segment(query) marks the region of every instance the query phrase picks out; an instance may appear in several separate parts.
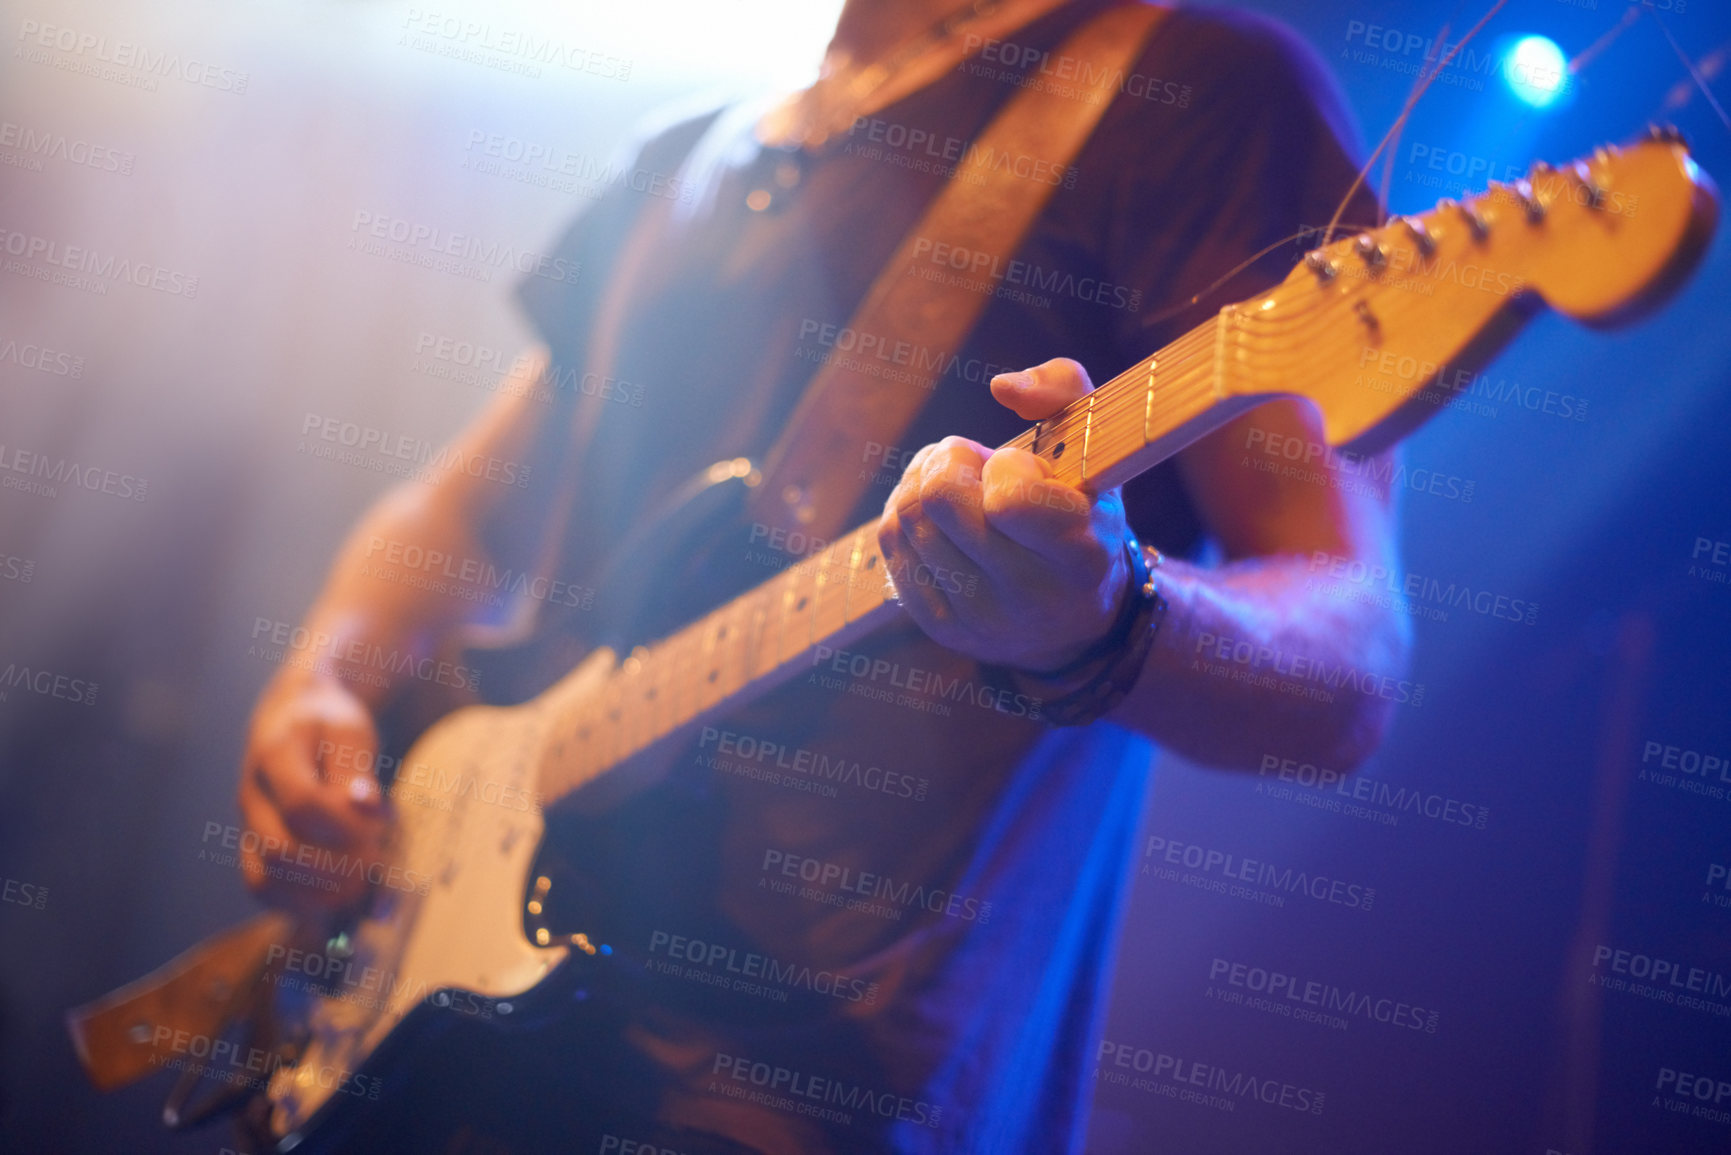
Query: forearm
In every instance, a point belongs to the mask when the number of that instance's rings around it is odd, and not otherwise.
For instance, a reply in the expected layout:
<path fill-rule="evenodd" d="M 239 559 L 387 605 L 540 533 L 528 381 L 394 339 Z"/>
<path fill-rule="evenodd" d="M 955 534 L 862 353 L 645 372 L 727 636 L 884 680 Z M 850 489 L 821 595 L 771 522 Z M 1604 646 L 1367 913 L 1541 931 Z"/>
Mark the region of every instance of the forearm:
<path fill-rule="evenodd" d="M 571 420 L 564 407 L 544 408 L 519 391 L 506 391 L 452 442 L 447 465 L 430 482 L 408 482 L 395 487 L 366 512 L 347 537 L 303 623 L 312 661 L 298 663 L 300 671 L 338 678 L 373 709 L 380 709 L 429 670 L 448 688 L 453 681 L 426 664 L 450 653 L 453 640 L 478 627 L 501 625 L 515 609 L 506 575 L 536 573 L 548 565 L 552 532 L 569 491 Z M 503 484 L 486 471 L 463 469 L 461 462 L 500 460 L 514 463 L 520 484 Z M 534 356 L 520 360 L 516 373 L 533 379 L 543 362 Z"/>
<path fill-rule="evenodd" d="M 461 581 L 464 572 L 480 577 L 498 565 L 462 523 L 411 483 L 387 493 L 353 528 L 335 558 L 321 590 L 302 622 L 309 660 L 289 669 L 338 679 L 375 711 L 384 708 L 404 687 L 407 679 L 390 676 L 390 668 L 404 669 L 440 654 L 449 638 L 482 621 L 487 606 L 477 583 Z"/>
<path fill-rule="evenodd" d="M 1410 630 L 1404 617 L 1369 600 L 1329 597 L 1311 587 L 1309 559 L 1287 553 L 1207 569 L 1173 560 L 1155 573 L 1168 608 L 1133 690 L 1109 716 L 1188 758 L 1217 767 L 1255 768 L 1265 756 L 1298 757 L 1341 768 L 1353 766 L 1374 750 L 1388 724 L 1393 707 L 1411 694 L 1405 682 Z"/>

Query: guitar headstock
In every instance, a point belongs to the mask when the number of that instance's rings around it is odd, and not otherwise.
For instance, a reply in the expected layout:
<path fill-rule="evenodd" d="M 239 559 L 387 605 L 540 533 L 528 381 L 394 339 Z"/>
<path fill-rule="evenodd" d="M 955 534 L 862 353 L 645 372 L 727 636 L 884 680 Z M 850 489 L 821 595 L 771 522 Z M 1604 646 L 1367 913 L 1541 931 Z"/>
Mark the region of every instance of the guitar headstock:
<path fill-rule="evenodd" d="M 1704 251 L 1717 223 L 1717 191 L 1674 132 L 1656 129 L 1637 144 L 1596 149 L 1592 156 L 1558 166 L 1536 164 L 1527 177 L 1457 203 L 1446 199 L 1428 214 L 1396 219 L 1382 228 L 1345 237 L 1309 253 L 1282 283 L 1263 295 L 1223 310 L 1216 374 L 1226 395 L 1299 395 L 1319 405 L 1330 444 L 1362 452 L 1377 451 L 1436 412 L 1451 390 L 1462 387 L 1542 304 L 1596 328 L 1623 323 L 1661 304 L 1684 282 Z"/>

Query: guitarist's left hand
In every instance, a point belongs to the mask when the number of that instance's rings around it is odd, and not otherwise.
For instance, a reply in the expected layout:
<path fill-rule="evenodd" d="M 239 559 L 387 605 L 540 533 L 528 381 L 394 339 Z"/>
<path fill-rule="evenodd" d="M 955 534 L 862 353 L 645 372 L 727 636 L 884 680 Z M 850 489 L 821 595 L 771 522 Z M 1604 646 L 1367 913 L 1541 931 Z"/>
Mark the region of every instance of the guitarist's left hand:
<path fill-rule="evenodd" d="M 918 451 L 886 502 L 878 539 L 903 604 L 926 633 L 945 647 L 984 662 L 1034 671 L 1053 671 L 1079 656 L 1111 629 L 1130 578 L 1124 545 L 1129 533 L 1117 488 L 1091 499 L 1052 477 L 1048 464 L 1023 450 L 992 449 L 965 438 L 952 436 Z M 1028 422 L 1045 418 L 1093 389 L 1084 368 L 1073 360 L 1055 359 L 1023 372 L 1001 375 L 992 381 L 993 396 Z"/>

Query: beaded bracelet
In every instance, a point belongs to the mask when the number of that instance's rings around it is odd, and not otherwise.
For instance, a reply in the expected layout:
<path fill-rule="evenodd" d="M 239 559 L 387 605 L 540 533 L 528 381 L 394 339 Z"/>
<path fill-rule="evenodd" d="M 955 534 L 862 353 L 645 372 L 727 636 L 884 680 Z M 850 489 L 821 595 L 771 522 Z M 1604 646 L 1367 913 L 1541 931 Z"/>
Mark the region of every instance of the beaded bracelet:
<path fill-rule="evenodd" d="M 1104 662 L 1100 669 L 1080 687 L 1041 706 L 1044 721 L 1053 726 L 1082 726 L 1092 723 L 1120 704 L 1134 687 L 1168 607 L 1158 588 L 1154 572 L 1164 563 L 1164 556 L 1154 547 L 1143 548 L 1132 536 L 1125 544 L 1132 570 L 1131 583 L 1114 626 L 1101 641 L 1059 670 L 1038 674 L 1022 674 L 1027 680 L 1060 681 L 1096 662 Z"/>

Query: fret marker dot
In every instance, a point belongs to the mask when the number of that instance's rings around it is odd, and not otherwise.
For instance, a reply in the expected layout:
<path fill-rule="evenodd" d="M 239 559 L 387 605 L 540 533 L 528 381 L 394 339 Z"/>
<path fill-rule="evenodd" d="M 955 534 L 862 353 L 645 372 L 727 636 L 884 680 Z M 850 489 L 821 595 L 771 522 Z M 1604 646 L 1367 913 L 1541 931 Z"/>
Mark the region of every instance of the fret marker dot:
<path fill-rule="evenodd" d="M 707 680 L 712 683 L 713 683 L 717 680 L 718 670 L 713 669 L 709 672 Z"/>
<path fill-rule="evenodd" d="M 1061 457 L 1066 447 L 1066 443 L 1061 441 L 1054 447 L 1052 455 L 1054 459 Z"/>
<path fill-rule="evenodd" d="M 806 607 L 808 600 L 806 597 L 800 597 L 796 603 L 795 610 L 802 610 Z"/>

